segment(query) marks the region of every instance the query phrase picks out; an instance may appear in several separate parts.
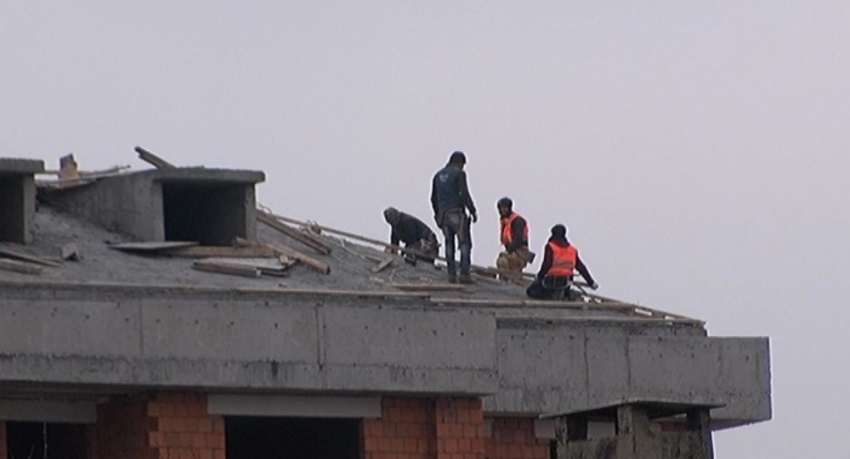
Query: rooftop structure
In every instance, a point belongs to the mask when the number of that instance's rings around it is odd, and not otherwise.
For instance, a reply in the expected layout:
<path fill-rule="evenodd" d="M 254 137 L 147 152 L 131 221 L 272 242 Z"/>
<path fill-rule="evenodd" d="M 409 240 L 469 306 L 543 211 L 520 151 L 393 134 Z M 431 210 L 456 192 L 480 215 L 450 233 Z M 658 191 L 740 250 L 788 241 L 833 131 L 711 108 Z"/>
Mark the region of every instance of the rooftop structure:
<path fill-rule="evenodd" d="M 587 294 L 580 302 L 526 301 L 523 287 L 491 278 L 492 268 L 479 267 L 475 286 L 443 285 L 444 272 L 428 264 L 409 265 L 382 251 L 378 241 L 314 225 L 292 225 L 255 206 L 254 186 L 265 178 L 261 172 L 175 167 L 160 162 L 158 170 L 96 175 L 40 187 L 28 244 L 0 244 L 0 459 L 47 454 L 91 459 L 151 457 L 204 458 L 293 457 L 390 458 L 560 458 L 556 437 L 567 432 L 557 418 L 610 406 L 611 401 L 659 400 L 677 407 L 701 407 L 707 431 L 742 426 L 771 418 L 768 338 L 710 338 L 701 320 Z M 693 422 L 688 410 L 674 410 L 646 419 L 653 430 L 676 432 Z M 614 436 L 614 421 L 591 420 L 586 438 Z"/>

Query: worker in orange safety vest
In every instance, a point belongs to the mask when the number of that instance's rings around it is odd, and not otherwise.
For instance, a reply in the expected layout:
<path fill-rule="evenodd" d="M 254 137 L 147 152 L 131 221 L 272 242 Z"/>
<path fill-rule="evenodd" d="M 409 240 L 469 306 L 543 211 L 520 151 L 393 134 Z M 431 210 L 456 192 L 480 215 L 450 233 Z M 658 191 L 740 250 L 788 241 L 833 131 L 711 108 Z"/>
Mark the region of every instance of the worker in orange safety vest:
<path fill-rule="evenodd" d="M 500 217 L 500 241 L 505 250 L 500 253 L 496 261 L 496 266 L 501 269 L 513 271 L 520 273 L 529 263 L 533 262 L 535 254 L 529 251 L 529 228 L 526 220 L 513 210 L 513 201 L 507 197 L 503 197 L 497 203 L 497 207 Z"/>
<path fill-rule="evenodd" d="M 551 236 L 545 248 L 544 259 L 536 279 L 527 289 L 527 295 L 532 298 L 545 299 L 552 295 L 552 291 L 546 288 L 544 280 L 556 278 L 567 279 L 571 282 L 576 270 L 583 277 L 593 290 L 597 289 L 598 285 L 579 256 L 577 248 L 567 240 L 567 227 L 559 223 L 551 229 Z M 568 291 L 567 297 L 571 298 Z"/>

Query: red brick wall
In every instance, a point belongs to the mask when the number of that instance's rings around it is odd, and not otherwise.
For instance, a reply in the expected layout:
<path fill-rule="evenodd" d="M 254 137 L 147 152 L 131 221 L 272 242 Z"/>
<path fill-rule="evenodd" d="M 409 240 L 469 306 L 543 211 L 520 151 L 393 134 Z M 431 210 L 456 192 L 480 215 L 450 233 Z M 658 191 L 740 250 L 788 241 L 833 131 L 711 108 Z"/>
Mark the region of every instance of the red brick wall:
<path fill-rule="evenodd" d="M 366 419 L 362 421 L 361 443 L 362 459 L 484 459 L 484 438 L 483 417 L 480 399 L 431 399 L 393 398 L 383 397 L 382 402 L 382 417 L 378 419 Z"/>
<path fill-rule="evenodd" d="M 441 398 L 436 401 L 435 419 L 436 423 L 437 459 L 485 459 L 485 441 L 482 406 L 481 400 L 477 398 Z"/>
<path fill-rule="evenodd" d="M 382 417 L 378 419 L 364 419 L 361 424 L 361 459 L 433 459 L 436 452 L 434 438 L 435 433 L 433 401 L 426 399 L 407 399 L 382 397 Z"/>
<path fill-rule="evenodd" d="M 486 459 L 549 459 L 549 441 L 544 439 L 536 439 L 533 418 L 521 418 L 501 417 L 492 419 L 491 435 L 485 443 Z"/>
<path fill-rule="evenodd" d="M 0 421 L 0 459 L 7 459 L 7 452 L 6 431 L 6 425 L 5 421 Z"/>
<path fill-rule="evenodd" d="M 224 422 L 222 417 L 209 415 L 206 409 L 206 397 L 201 394 L 179 393 L 155 393 L 157 394 L 114 399 L 98 406 L 98 423 L 89 430 L 89 459 L 112 459 L 122 457 L 129 459 L 225 459 L 225 445 Z"/>

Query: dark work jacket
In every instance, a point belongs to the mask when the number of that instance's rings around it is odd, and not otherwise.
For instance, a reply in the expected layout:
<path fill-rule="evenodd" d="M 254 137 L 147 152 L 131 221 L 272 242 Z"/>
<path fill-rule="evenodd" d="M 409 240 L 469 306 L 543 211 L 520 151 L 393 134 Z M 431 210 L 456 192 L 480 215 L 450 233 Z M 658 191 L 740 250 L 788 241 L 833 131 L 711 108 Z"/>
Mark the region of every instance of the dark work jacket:
<path fill-rule="evenodd" d="M 431 203 L 435 216 L 443 215 L 447 210 L 455 209 L 459 210 L 468 209 L 470 213 L 476 214 L 477 212 L 469 192 L 466 175 L 464 171 L 452 165 L 447 165 L 435 174 L 432 183 Z"/>
<path fill-rule="evenodd" d="M 551 267 L 553 260 L 553 252 L 547 243 L 544 250 L 544 259 L 537 277 L 539 279 L 543 279 Z M 588 284 L 593 284 L 594 280 L 586 266 L 582 261 L 576 249 L 576 264 L 575 268 L 582 276 Z M 548 242 L 552 242 L 562 247 L 568 247 L 570 244 L 567 239 L 556 239 L 551 236 Z"/>
<path fill-rule="evenodd" d="M 427 225 L 419 219 L 406 213 L 400 212 L 399 221 L 394 225 L 392 225 L 391 240 L 391 245 L 399 245 L 399 241 L 403 242 L 406 246 L 415 244 L 421 240 L 427 240 L 433 236 L 433 233 Z"/>

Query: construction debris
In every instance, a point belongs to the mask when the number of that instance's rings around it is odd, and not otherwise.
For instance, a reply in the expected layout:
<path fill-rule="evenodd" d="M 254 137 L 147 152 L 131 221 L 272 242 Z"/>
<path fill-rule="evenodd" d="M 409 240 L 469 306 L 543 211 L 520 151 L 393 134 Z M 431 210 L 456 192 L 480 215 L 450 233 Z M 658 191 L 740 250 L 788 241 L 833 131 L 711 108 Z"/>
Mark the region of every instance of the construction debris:
<path fill-rule="evenodd" d="M 372 273 L 376 273 L 380 272 L 385 269 L 393 263 L 394 257 L 390 256 L 389 256 L 378 264 L 377 266 L 373 267 L 371 271 Z"/>
<path fill-rule="evenodd" d="M 277 256 L 274 249 L 262 246 L 246 247 L 212 246 L 195 246 L 181 248 L 164 252 L 165 254 L 178 257 L 199 258 L 221 257 L 230 258 L 269 258 Z"/>
<path fill-rule="evenodd" d="M 81 256 L 80 251 L 75 243 L 70 243 L 63 246 L 61 250 L 62 254 L 62 259 L 70 261 L 81 261 Z"/>
<path fill-rule="evenodd" d="M 242 264 L 205 260 L 197 260 L 192 265 L 193 269 L 201 271 L 240 276 L 244 277 L 255 278 L 260 277 L 261 273 L 258 268 Z"/>
<path fill-rule="evenodd" d="M 385 284 L 390 287 L 405 291 L 416 292 L 443 291 L 468 291 L 467 286 L 457 284 L 439 283 L 406 284 Z"/>
<path fill-rule="evenodd" d="M 137 152 L 140 159 L 154 166 L 159 169 L 173 168 L 177 167 L 175 165 L 146 150 L 140 146 L 136 146 L 134 150 Z"/>
<path fill-rule="evenodd" d="M 296 262 L 286 257 L 279 257 L 277 258 L 208 258 L 199 261 L 210 263 L 244 266 L 254 268 L 258 270 L 263 274 L 272 276 L 283 277 L 287 275 L 285 271 Z"/>
<path fill-rule="evenodd" d="M 110 245 L 109 247 L 116 250 L 131 252 L 164 252 L 189 247 L 198 246 L 199 242 L 185 241 L 147 241 L 143 242 L 138 242 L 114 244 Z"/>
<path fill-rule="evenodd" d="M 26 274 L 34 274 L 36 275 L 41 273 L 43 269 L 42 267 L 34 264 L 13 260 L 0 258 L 0 269 Z"/>
<path fill-rule="evenodd" d="M 245 248 L 264 248 L 271 251 L 279 256 L 285 256 L 303 263 L 316 271 L 326 275 L 331 271 L 330 265 L 309 256 L 292 248 L 276 242 L 272 242 L 262 243 L 254 241 L 249 241 L 242 238 L 236 238 L 236 244 Z"/>
<path fill-rule="evenodd" d="M 274 216 L 259 209 L 256 210 L 257 219 L 278 231 L 324 255 L 330 254 L 332 250 L 321 238 L 310 232 L 305 232 L 289 226 L 280 221 Z"/>
<path fill-rule="evenodd" d="M 45 266 L 53 267 L 57 267 L 62 266 L 58 263 L 45 259 L 28 255 L 0 247 L 0 257 L 10 258 L 16 260 L 32 263 Z"/>

